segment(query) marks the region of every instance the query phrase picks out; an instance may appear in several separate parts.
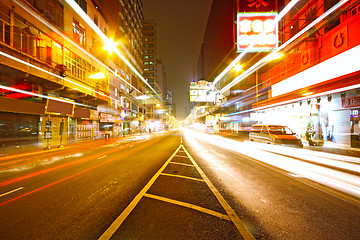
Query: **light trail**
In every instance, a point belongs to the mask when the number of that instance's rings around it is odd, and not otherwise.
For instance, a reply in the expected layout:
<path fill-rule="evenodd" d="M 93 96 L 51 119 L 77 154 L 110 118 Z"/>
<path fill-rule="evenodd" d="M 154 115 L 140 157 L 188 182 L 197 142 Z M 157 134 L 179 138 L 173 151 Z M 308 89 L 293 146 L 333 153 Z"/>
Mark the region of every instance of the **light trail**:
<path fill-rule="evenodd" d="M 81 47 L 66 35 L 64 34 L 51 24 L 48 23 L 46 19 L 41 17 L 40 15 L 36 13 L 27 6 L 20 2 L 16 0 L 13 1 L 30 14 L 48 27 L 64 39 L 74 47 L 83 53 L 103 67 L 114 75 L 127 85 L 129 86 L 142 95 L 144 95 L 144 94 L 124 79 L 115 73 L 115 71 L 111 69 L 96 58 L 91 54 Z M 36 69 L 47 73 L 59 78 L 77 85 L 86 89 L 88 88 L 87 87 L 83 85 L 77 83 L 65 78 L 63 78 L 57 75 L 37 67 L 37 66 L 25 62 L 19 59 L 15 58 L 12 58 L 15 60 L 28 65 L 29 66 L 36 68 Z M 110 97 L 92 89 L 88 89 L 89 90 L 106 97 Z M 5 56 L 6 52 L 2 54 Z M 114 101 L 116 99 L 110 98 Z"/>
<path fill-rule="evenodd" d="M 254 42 L 247 47 L 245 48 L 243 52 L 236 57 L 218 76 L 214 79 L 213 84 L 214 85 L 222 79 L 222 77 L 224 77 L 226 73 L 236 65 L 246 53 L 248 53 L 255 44 Z M 292 0 L 277 16 L 274 20 L 276 25 L 280 19 L 289 11 L 290 11 L 292 7 L 294 7 L 299 0 Z M 264 31 L 260 34 L 263 35 L 265 34 L 265 31 Z"/>
<path fill-rule="evenodd" d="M 248 69 L 228 84 L 221 89 L 219 90 L 222 94 L 238 83 L 254 72 L 259 66 L 263 64 L 273 55 L 277 53 L 293 42 L 299 37 L 302 35 L 321 21 L 328 16 L 337 9 L 339 8 L 347 2 L 350 0 L 342 0 L 335 5 L 326 12 L 319 17 L 304 28 L 277 49 L 269 54 L 253 65 Z M 240 57 L 239 55 L 232 63 Z M 240 60 L 239 58 L 238 61 Z M 234 65 L 236 64 L 235 62 Z"/>
<path fill-rule="evenodd" d="M 0 207 L 4 205 L 32 194 L 60 183 L 87 172 L 91 171 L 111 162 L 119 159 L 125 156 L 132 154 L 136 151 L 140 151 L 145 148 L 161 140 L 157 138 L 147 143 L 142 145 L 138 148 L 130 150 L 115 157 L 102 162 L 89 168 L 87 168 L 74 174 L 70 175 L 66 177 L 50 183 L 41 187 L 35 189 L 17 197 L 8 200 L 4 202 L 0 203 Z M 99 157 L 104 154 L 109 154 L 120 150 L 127 147 L 124 145 L 123 147 L 117 148 L 112 149 L 108 151 L 105 151 L 101 153 L 89 156 L 76 161 L 46 169 L 16 178 L 5 181 L 0 183 L 0 187 L 6 186 L 14 183 L 46 173 L 56 170 L 62 169 L 69 166 L 82 162 L 89 160 L 95 159 Z M 143 143 L 144 141 L 140 142 Z"/>
<path fill-rule="evenodd" d="M 187 141 L 192 145 L 196 146 L 199 150 L 200 154 L 208 154 L 208 150 L 200 147 L 198 142 L 204 142 L 241 154 L 286 171 L 296 176 L 307 179 L 356 197 L 360 199 L 360 159 L 355 157 L 344 156 L 336 154 L 318 152 L 314 153 L 312 150 L 299 149 L 259 143 L 245 142 L 240 142 L 214 135 L 184 130 L 184 135 Z M 229 173 L 228 167 L 226 167 L 208 155 L 203 159 L 214 164 L 215 160 L 220 169 L 225 169 L 224 172 Z M 354 174 L 348 173 L 353 172 Z"/>
<path fill-rule="evenodd" d="M 83 10 L 74 0 L 65 0 L 69 5 L 93 30 L 102 38 L 104 42 L 109 42 L 110 40 L 100 29 L 92 20 Z M 116 48 L 115 47 L 114 51 L 125 63 L 148 87 L 158 96 L 160 100 L 162 99 L 160 96 L 151 86 L 145 79 L 135 68 L 120 51 Z"/>

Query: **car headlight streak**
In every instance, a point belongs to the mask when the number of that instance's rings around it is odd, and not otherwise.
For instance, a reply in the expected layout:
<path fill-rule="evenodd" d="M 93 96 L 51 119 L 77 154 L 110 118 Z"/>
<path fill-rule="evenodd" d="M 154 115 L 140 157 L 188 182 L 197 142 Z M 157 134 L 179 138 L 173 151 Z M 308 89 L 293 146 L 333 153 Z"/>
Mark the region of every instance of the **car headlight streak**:
<path fill-rule="evenodd" d="M 358 175 L 360 172 L 360 166 L 356 163 L 360 162 L 358 158 L 308 150 L 270 145 L 260 143 L 244 142 L 240 142 L 214 135 L 196 132 L 187 129 L 183 130 L 186 141 L 189 138 L 190 144 L 196 146 L 196 149 L 201 149 L 200 146 L 206 144 L 205 151 L 210 148 L 208 144 L 233 151 L 284 170 L 291 173 L 295 176 L 306 178 L 324 185 L 338 190 L 359 198 L 360 196 L 360 178 Z M 222 163 L 217 160 L 217 165 L 227 164 L 227 162 Z M 356 174 L 347 173 L 347 171 L 355 172 Z M 344 171 L 337 170 L 342 168 Z"/>

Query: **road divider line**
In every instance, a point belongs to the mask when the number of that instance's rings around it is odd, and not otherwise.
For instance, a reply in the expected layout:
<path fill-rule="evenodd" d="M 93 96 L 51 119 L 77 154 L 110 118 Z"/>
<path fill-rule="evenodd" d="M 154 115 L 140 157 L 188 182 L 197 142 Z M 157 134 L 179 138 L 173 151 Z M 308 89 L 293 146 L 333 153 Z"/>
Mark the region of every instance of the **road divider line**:
<path fill-rule="evenodd" d="M 196 167 L 193 165 L 184 163 L 176 162 L 170 162 L 170 164 L 174 164 L 186 166 L 191 167 Z"/>
<path fill-rule="evenodd" d="M 0 197 L 2 197 L 12 193 L 20 190 L 24 188 L 25 187 L 20 187 L 18 188 L 13 190 L 2 194 L 0 194 Z"/>
<path fill-rule="evenodd" d="M 205 182 L 203 179 L 194 178 L 181 175 L 172 174 L 162 173 L 160 175 L 168 176 L 173 177 L 184 178 L 186 179 L 198 181 Z"/>
<path fill-rule="evenodd" d="M 107 240 L 111 238 L 116 231 L 136 206 L 146 193 L 155 181 L 160 175 L 161 173 L 174 157 L 182 145 L 180 145 L 170 157 L 158 171 L 150 180 L 147 184 L 138 194 L 132 201 L 125 209 L 115 220 L 105 232 L 100 236 L 99 240 Z"/>
<path fill-rule="evenodd" d="M 236 227 L 245 240 L 256 240 L 254 236 L 251 233 L 246 227 L 245 225 L 240 219 L 224 198 L 215 187 L 208 178 L 189 153 L 182 144 L 180 147 L 182 147 L 193 164 L 207 184 L 210 189 L 214 194 L 222 206 L 225 210 Z"/>
<path fill-rule="evenodd" d="M 173 204 L 188 208 L 196 210 L 210 215 L 230 221 L 231 221 L 230 217 L 228 215 L 222 214 L 212 210 L 208 209 L 195 205 L 188 203 L 175 200 L 159 196 L 150 194 L 146 194 L 143 196 L 150 198 Z"/>
<path fill-rule="evenodd" d="M 106 155 L 100 157 L 97 159 L 102 159 L 108 156 Z"/>

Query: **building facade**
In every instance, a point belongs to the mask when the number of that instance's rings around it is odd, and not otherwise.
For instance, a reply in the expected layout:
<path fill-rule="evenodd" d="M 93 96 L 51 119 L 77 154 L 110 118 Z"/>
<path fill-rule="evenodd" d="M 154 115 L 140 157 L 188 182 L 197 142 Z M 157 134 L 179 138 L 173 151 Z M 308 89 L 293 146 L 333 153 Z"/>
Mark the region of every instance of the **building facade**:
<path fill-rule="evenodd" d="M 2 146 L 29 143 L 37 144 L 42 147 L 56 146 L 81 140 L 99 138 L 106 135 L 119 136 L 124 133 L 140 131 L 145 120 L 146 105 L 143 100 L 137 98 L 146 94 L 146 82 L 142 75 L 142 1 L 118 1 L 112 6 L 105 5 L 111 1 L 93 1 L 21 0 L 5 0 L 0 3 L 0 56 L 0 137 Z M 110 50 L 111 38 L 120 45 Z"/>
<path fill-rule="evenodd" d="M 258 123 L 281 124 L 288 126 L 310 145 L 334 144 L 338 146 L 360 147 L 359 140 L 359 66 L 355 60 L 359 46 L 358 28 L 360 18 L 358 1 L 332 1 L 299 1 L 277 24 L 279 30 L 278 41 L 279 50 L 283 56 L 276 60 L 263 62 L 260 67 L 252 68 L 252 66 L 264 58 L 269 52 L 246 53 L 251 58 L 241 58 L 241 64 L 244 68 L 237 73 L 233 68 L 224 74 L 217 83 L 217 87 L 223 96 L 222 101 L 215 104 L 209 104 L 208 111 L 197 118 L 205 123 L 207 119 L 220 119 L 217 123 L 219 128 L 235 133 L 247 131 L 252 124 Z M 214 78 L 211 69 L 216 72 L 215 64 L 206 66 L 206 57 L 202 57 L 200 53 L 198 69 L 207 80 L 215 79 L 220 75 L 216 73 Z M 228 52 L 229 48 L 222 51 L 224 57 L 218 60 L 220 67 L 220 73 L 229 63 L 228 58 L 233 54 Z M 290 1 L 263 1 L 276 7 L 277 12 L 281 12 Z M 212 34 L 209 29 L 205 34 L 203 46 L 209 45 L 213 40 L 206 40 L 207 34 Z M 234 37 L 233 46 L 237 43 Z M 210 15 L 208 26 L 211 20 Z"/>

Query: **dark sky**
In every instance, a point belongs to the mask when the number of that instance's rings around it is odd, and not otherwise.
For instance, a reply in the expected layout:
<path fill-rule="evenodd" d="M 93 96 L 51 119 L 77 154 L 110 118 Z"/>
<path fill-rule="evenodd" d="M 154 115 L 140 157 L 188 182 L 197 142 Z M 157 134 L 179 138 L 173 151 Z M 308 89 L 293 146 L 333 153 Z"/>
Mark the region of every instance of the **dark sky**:
<path fill-rule="evenodd" d="M 173 90 L 176 107 L 176 116 L 178 120 L 182 120 L 186 118 L 185 109 L 189 102 L 189 81 L 192 81 L 195 75 L 197 60 L 200 50 L 212 1 L 213 0 L 143 0 L 143 5 L 144 17 L 147 19 L 153 19 L 157 21 L 158 41 L 158 59 L 163 61 L 167 75 L 167 89 Z"/>

